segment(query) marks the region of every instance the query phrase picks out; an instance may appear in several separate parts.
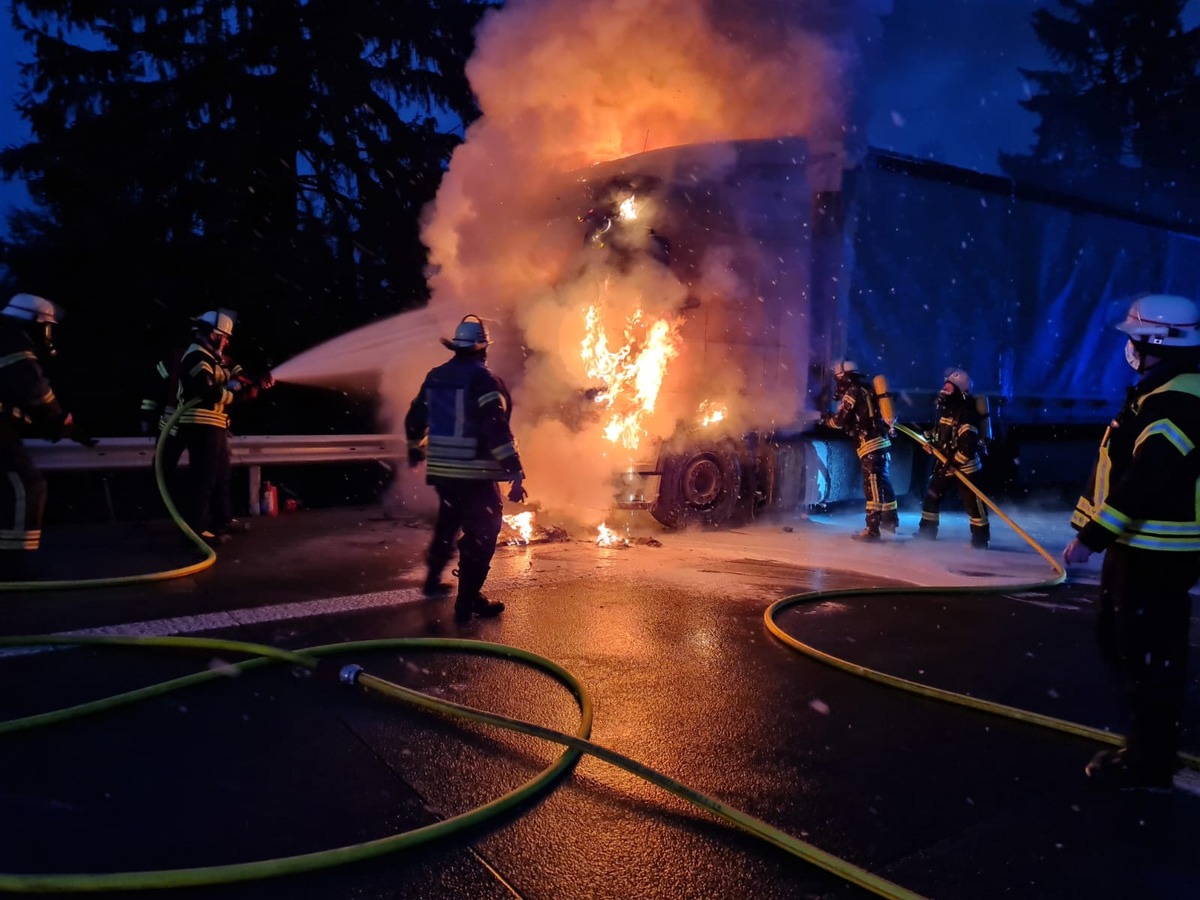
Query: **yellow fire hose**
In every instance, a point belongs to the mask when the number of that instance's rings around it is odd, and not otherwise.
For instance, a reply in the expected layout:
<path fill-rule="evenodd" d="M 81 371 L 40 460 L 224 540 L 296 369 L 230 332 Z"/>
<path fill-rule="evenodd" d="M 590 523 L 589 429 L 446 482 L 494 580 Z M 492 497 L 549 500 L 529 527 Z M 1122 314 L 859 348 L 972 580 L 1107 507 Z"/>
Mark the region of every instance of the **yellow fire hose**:
<path fill-rule="evenodd" d="M 200 561 L 183 567 L 157 572 L 131 575 L 72 580 L 41 580 L 14 582 L 0 582 L 0 592 L 62 590 L 106 587 L 163 581 L 193 575 L 210 567 L 216 562 L 216 553 L 189 526 L 179 512 L 168 491 L 162 466 L 162 450 L 167 436 L 185 411 L 195 406 L 200 401 L 189 401 L 178 408 L 161 431 L 156 446 L 154 457 L 154 470 L 158 489 L 172 520 L 205 556 Z"/>
<path fill-rule="evenodd" d="M 447 716 L 506 729 L 559 744 L 567 749 L 546 769 L 511 792 L 477 808 L 432 825 L 352 845 L 288 857 L 224 865 L 167 870 L 80 874 L 0 874 L 0 892 L 35 893 L 89 892 L 207 886 L 275 877 L 347 864 L 411 848 L 483 823 L 547 789 L 585 752 L 637 776 L 823 870 L 880 896 L 894 900 L 924 900 L 921 896 L 692 789 L 636 761 L 590 741 L 594 705 L 584 686 L 567 670 L 550 660 L 517 647 L 471 640 L 431 638 L 387 639 L 327 645 L 295 651 L 242 642 L 188 637 L 50 636 L 0 637 L 0 646 L 104 645 L 184 648 L 253 655 L 232 667 L 242 672 L 272 663 L 285 663 L 316 671 L 323 657 L 344 653 L 405 650 L 468 652 L 513 660 L 548 673 L 571 691 L 580 709 L 580 724 L 574 735 L 429 696 L 372 675 L 356 665 L 344 666 L 337 675 L 341 682 Z M 810 593 L 780 600 L 765 611 L 766 628 L 780 641 L 817 660 L 891 687 L 1107 743 L 1120 743 L 1119 735 L 928 686 L 859 666 L 816 650 L 785 633 L 774 620 L 783 609 L 822 598 L 875 595 L 884 589 L 854 589 Z M 228 675 L 228 668 L 221 672 L 208 670 L 64 709 L 0 723 L 0 736 L 101 712 Z M 1033 584 L 968 589 L 972 592 L 1021 590 L 1056 585 L 1065 577 L 1064 568 L 963 475 L 956 473 L 980 498 L 1054 567 L 1054 578 Z M 185 528 L 167 495 L 161 475 L 161 439 L 155 462 L 160 489 L 176 522 Z M 961 588 L 902 588 L 903 593 L 950 593 Z M 1200 757 L 1180 755 L 1186 765 L 1200 769 Z M 901 425 L 901 431 L 923 443 L 923 438 Z M 156 580 L 141 575 L 133 580 Z"/>

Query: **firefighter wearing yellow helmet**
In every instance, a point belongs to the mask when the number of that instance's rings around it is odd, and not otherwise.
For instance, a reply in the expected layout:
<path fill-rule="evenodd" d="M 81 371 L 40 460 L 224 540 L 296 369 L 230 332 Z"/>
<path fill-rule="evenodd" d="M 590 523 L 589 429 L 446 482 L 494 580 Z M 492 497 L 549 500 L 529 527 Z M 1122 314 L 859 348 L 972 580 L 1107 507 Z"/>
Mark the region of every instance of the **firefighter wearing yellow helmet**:
<path fill-rule="evenodd" d="M 191 528 L 207 543 L 213 546 L 221 544 L 228 536 L 245 530 L 246 526 L 233 517 L 230 493 L 231 453 L 228 407 L 237 400 L 248 400 L 275 384 L 269 373 L 255 379 L 240 377 L 241 370 L 227 358 L 226 350 L 234 329 L 234 314 L 225 310 L 209 310 L 192 319 L 192 340 L 179 361 L 177 381 L 177 400 L 180 405 L 196 402 L 179 417 L 179 437 L 188 452 L 188 486 L 184 513 Z"/>
<path fill-rule="evenodd" d="M 957 485 L 961 501 L 969 519 L 971 546 L 977 549 L 988 549 L 990 542 L 990 526 L 986 508 L 973 491 L 956 476 L 955 471 L 968 475 L 982 470 L 979 407 L 971 393 L 972 383 L 969 375 L 963 368 L 953 367 L 944 371 L 942 388 L 935 402 L 936 422 L 927 434 L 928 446 L 938 450 L 947 462 L 936 459 L 924 493 L 921 519 L 916 537 L 931 540 L 936 539 L 940 525 L 940 508 L 945 495 L 952 485 Z"/>
<path fill-rule="evenodd" d="M 852 537 L 862 541 L 878 541 L 882 539 L 881 529 L 894 533 L 899 525 L 897 499 L 889 476 L 891 423 L 886 419 L 892 401 L 881 375 L 873 381 L 850 360 L 842 360 L 834 365 L 836 410 L 824 422 L 827 426 L 843 431 L 854 440 L 862 471 L 864 496 L 866 501 L 865 528 Z"/>
<path fill-rule="evenodd" d="M 80 435 L 70 413 L 64 411 L 44 373 L 39 357 L 53 355 L 53 331 L 64 316 L 59 305 L 34 294 L 18 293 L 0 311 L 0 581 L 22 581 L 31 574 L 30 553 L 39 549 L 47 489 L 45 480 L 22 443 L 22 434 L 27 430 L 55 441 L 66 438 L 90 445 L 95 442 Z"/>
<path fill-rule="evenodd" d="M 1062 553 L 1067 565 L 1084 564 L 1092 553 L 1104 552 L 1097 608 L 1098 639 L 1104 659 L 1122 674 L 1132 708 L 1125 747 L 1098 752 L 1084 769 L 1090 783 L 1100 787 L 1169 791 L 1178 751 L 1187 679 L 1188 634 L 1191 611 L 1190 590 L 1200 576 L 1200 425 L 1200 312 L 1193 300 L 1178 295 L 1149 294 L 1134 300 L 1118 329 L 1128 336 L 1124 356 L 1140 377 L 1103 437 L 1085 494 L 1079 500 L 1071 523 L 1078 533 Z"/>
<path fill-rule="evenodd" d="M 406 416 L 405 427 L 410 468 L 426 460 L 426 482 L 434 487 L 440 503 L 427 558 L 428 569 L 423 594 L 432 598 L 447 595 L 453 589 L 440 578 L 454 554 L 456 538 L 459 557 L 455 617 L 461 624 L 474 616 L 491 617 L 503 612 L 505 605 L 482 594 L 502 524 L 502 502 L 498 482 L 513 482 L 508 497 L 516 503 L 525 499 L 524 474 L 510 426 L 512 400 L 506 385 L 486 365 L 487 349 L 491 341 L 483 320 L 470 314 L 459 323 L 452 338 L 441 341 L 455 355 L 449 361 L 429 371 Z"/>

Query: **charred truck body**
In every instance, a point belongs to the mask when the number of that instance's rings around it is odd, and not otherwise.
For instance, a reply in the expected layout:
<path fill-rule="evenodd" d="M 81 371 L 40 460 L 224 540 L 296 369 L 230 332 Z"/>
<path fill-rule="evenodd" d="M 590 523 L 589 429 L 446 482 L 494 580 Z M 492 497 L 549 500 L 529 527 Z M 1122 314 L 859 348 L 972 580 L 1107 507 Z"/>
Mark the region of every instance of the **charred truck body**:
<path fill-rule="evenodd" d="M 630 157 L 591 168 L 579 178 L 586 196 L 576 211 L 587 240 L 609 252 L 653 255 L 687 289 L 676 318 L 679 353 L 662 388 L 684 409 L 721 408 L 723 421 L 683 425 L 642 456 L 617 486 L 619 506 L 647 508 L 665 526 L 719 526 L 751 518 L 770 508 L 795 510 L 862 498 L 859 464 L 850 441 L 817 434 L 812 427 L 829 407 L 832 362 L 849 355 L 866 371 L 887 375 L 900 422 L 927 422 L 946 366 L 966 367 L 979 394 L 990 398 L 995 435 L 990 468 L 1012 487 L 1078 486 L 1096 439 L 1130 382 L 1106 318 L 1135 292 L 1149 289 L 1200 297 L 1200 241 L 1159 223 L 1048 192 L 1022 189 L 1006 179 L 876 152 L 851 169 L 837 152 L 815 152 L 801 138 L 684 146 Z M 900 438 L 894 442 L 892 470 L 897 495 L 919 486 L 921 455 Z M 635 196 L 643 214 L 626 221 L 619 206 Z"/>

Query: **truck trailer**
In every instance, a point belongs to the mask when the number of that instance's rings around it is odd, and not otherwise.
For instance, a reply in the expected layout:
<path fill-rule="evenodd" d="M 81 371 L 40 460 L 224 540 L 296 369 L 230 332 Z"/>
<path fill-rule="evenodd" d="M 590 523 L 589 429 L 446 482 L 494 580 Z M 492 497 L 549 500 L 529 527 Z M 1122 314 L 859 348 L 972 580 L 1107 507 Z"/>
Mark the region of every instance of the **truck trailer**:
<path fill-rule="evenodd" d="M 734 410 L 720 427 L 683 424 L 617 479 L 616 503 L 623 508 L 645 508 L 666 527 L 731 525 L 776 510 L 798 510 L 861 498 L 861 471 L 851 443 L 816 426 L 830 404 L 833 361 L 851 357 L 866 371 L 886 375 L 901 422 L 927 422 L 947 367 L 965 367 L 977 393 L 989 399 L 994 434 L 987 463 L 993 488 L 1079 487 L 1098 438 L 1132 379 L 1111 326 L 1134 294 L 1150 291 L 1200 296 L 1200 245 L 1196 236 L 1142 215 L 962 169 L 873 149 L 851 166 L 837 150 L 817 151 L 801 138 L 679 146 L 611 161 L 577 174 L 573 204 L 584 238 L 609 253 L 652 256 L 688 289 L 678 311 L 681 355 L 672 382 L 695 392 L 697 384 L 723 391 Z M 899 496 L 922 486 L 925 455 L 900 435 L 893 442 L 893 482 Z M 636 196 L 642 214 L 626 219 L 621 205 Z"/>

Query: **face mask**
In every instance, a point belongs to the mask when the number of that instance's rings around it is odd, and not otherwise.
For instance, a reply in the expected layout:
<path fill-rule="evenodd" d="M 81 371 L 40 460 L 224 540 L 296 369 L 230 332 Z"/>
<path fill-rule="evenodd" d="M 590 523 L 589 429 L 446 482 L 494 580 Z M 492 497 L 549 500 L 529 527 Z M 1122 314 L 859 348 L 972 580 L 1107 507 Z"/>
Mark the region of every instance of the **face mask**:
<path fill-rule="evenodd" d="M 1142 370 L 1142 360 L 1140 354 L 1133 341 L 1131 340 L 1125 344 L 1125 358 L 1130 367 L 1140 374 Z"/>

